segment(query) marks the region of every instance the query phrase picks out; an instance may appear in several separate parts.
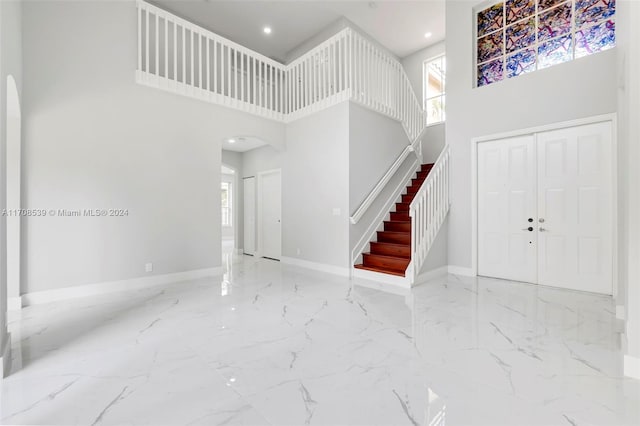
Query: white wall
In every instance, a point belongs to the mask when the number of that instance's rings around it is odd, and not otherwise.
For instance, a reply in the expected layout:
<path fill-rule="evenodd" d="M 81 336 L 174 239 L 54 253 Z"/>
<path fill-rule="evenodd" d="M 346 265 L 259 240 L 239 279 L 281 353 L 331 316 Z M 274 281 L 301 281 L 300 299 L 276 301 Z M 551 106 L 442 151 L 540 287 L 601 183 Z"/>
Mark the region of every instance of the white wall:
<path fill-rule="evenodd" d="M 0 2 L 0 161 L 0 209 L 4 209 L 6 205 L 6 165 L 4 159 L 6 158 L 7 128 L 7 78 L 10 74 L 15 80 L 20 101 L 22 101 L 22 54 L 21 47 L 22 43 L 21 28 L 22 2 L 9 0 Z M 10 356 L 3 360 L 3 351 L 10 342 L 7 331 L 6 315 L 7 309 L 7 283 L 6 270 L 7 264 L 6 229 L 6 217 L 1 217 L 0 222 L 0 376 L 9 373 L 2 367 L 9 367 Z"/>
<path fill-rule="evenodd" d="M 424 163 L 435 163 L 446 143 L 446 127 L 445 123 L 441 123 L 429 126 L 428 126 L 422 134 L 422 142 L 421 144 Z"/>
<path fill-rule="evenodd" d="M 451 197 L 452 207 L 449 218 L 449 263 L 456 266 L 471 267 L 471 169 L 470 146 L 472 138 L 485 135 L 613 112 L 617 111 L 616 84 L 616 59 L 617 53 L 615 49 L 481 88 L 473 88 L 473 27 L 473 7 L 479 1 L 451 1 L 446 3 L 447 101 L 446 137 L 451 148 Z"/>
<path fill-rule="evenodd" d="M 356 210 L 402 152 L 410 143 L 400 122 L 392 119 L 354 103 L 349 102 L 349 204 L 350 214 Z"/>
<path fill-rule="evenodd" d="M 349 216 L 353 215 L 364 200 L 373 189 L 406 147 L 410 143 L 402 126 L 399 122 L 354 103 L 349 103 L 349 212 Z M 415 155 L 411 154 L 404 162 L 396 174 L 390 181 L 357 224 L 350 224 L 349 232 L 350 242 L 349 250 L 353 250 L 370 226 L 377 227 L 380 221 L 376 221 L 376 217 L 397 186 L 402 184 L 401 179 L 415 160 Z"/>
<path fill-rule="evenodd" d="M 401 62 L 416 95 L 420 103 L 422 103 L 423 85 L 423 63 L 428 60 L 432 59 L 445 53 L 445 40 L 437 43 L 416 52 L 402 59 Z"/>
<path fill-rule="evenodd" d="M 244 217 L 243 208 L 243 183 L 242 179 L 243 175 L 243 153 L 225 150 L 222 150 L 221 158 L 222 164 L 226 165 L 232 168 L 236 171 L 235 178 L 235 185 L 233 188 L 233 207 L 235 248 L 240 250 L 243 246 L 244 237 L 243 222 Z"/>
<path fill-rule="evenodd" d="M 286 130 L 287 149 L 282 154 L 283 209 L 282 224 L 283 233 L 282 240 L 283 256 L 305 260 L 332 266 L 349 267 L 348 257 L 349 237 L 349 102 L 343 102 L 335 106 L 289 124 Z M 339 209 L 339 215 L 334 215 L 334 209 Z"/>
<path fill-rule="evenodd" d="M 220 199 L 219 192 L 221 153 L 219 141 L 229 134 L 254 134 L 266 140 L 284 141 L 284 126 L 272 121 L 137 85 L 134 80 L 136 61 L 136 11 L 134 2 L 46 2 L 24 2 L 24 104 L 25 206 L 30 208 L 61 209 L 117 208 L 128 209 L 130 216 L 111 218 L 30 218 L 26 220 L 24 291 L 29 292 L 143 276 L 145 262 L 154 262 L 154 275 L 219 266 L 221 262 L 220 241 Z"/>

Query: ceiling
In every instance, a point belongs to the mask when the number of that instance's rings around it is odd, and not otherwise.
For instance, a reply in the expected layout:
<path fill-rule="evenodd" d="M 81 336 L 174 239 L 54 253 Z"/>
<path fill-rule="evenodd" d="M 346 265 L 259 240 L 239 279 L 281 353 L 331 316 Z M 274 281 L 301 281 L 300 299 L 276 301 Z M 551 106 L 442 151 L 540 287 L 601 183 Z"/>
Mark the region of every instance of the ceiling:
<path fill-rule="evenodd" d="M 261 139 L 249 136 L 231 136 L 222 140 L 222 149 L 225 150 L 239 152 L 244 152 L 266 145 L 267 143 Z M 234 140 L 234 143 L 230 143 L 229 140 Z"/>
<path fill-rule="evenodd" d="M 323 1 L 290 0 L 286 1 L 226 0 L 152 0 L 151 2 L 162 8 L 273 59 L 283 62 L 290 51 L 339 19 L 346 18 L 358 26 L 399 57 L 403 57 L 444 39 L 445 35 L 445 0 L 419 0 L 409 1 L 399 0 L 363 1 L 359 0 Z M 266 25 L 272 28 L 271 35 L 265 35 L 262 30 Z M 433 36 L 427 39 L 423 36 L 430 31 Z"/>

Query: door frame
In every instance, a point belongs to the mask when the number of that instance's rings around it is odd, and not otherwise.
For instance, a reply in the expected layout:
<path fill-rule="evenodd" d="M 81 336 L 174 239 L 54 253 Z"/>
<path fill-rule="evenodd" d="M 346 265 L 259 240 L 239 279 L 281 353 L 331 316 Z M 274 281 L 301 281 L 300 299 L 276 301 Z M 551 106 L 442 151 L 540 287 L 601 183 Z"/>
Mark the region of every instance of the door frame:
<path fill-rule="evenodd" d="M 263 258 L 263 239 L 262 235 L 263 229 L 262 217 L 263 209 L 262 200 L 263 184 L 263 180 L 266 175 L 276 173 L 280 173 L 281 188 L 280 186 L 281 206 L 282 208 L 282 173 L 281 168 L 276 168 L 263 171 L 256 173 L 256 196 L 257 200 L 256 207 L 256 241 L 254 241 L 255 247 L 255 252 L 254 257 L 259 258 Z M 282 219 L 281 224 L 280 237 L 282 242 Z M 280 259 L 282 257 L 282 245 L 281 247 Z"/>
<path fill-rule="evenodd" d="M 487 135 L 471 139 L 471 211 L 472 215 L 471 228 L 471 237 L 472 261 L 471 272 L 473 276 L 478 276 L 478 154 L 478 147 L 480 143 L 521 136 L 532 135 L 539 133 L 604 122 L 611 122 L 612 126 L 612 165 L 612 177 L 611 181 L 612 199 L 612 263 L 613 267 L 612 286 L 612 296 L 616 299 L 618 292 L 618 166 L 617 125 L 617 112 L 578 119 L 560 122 L 512 131 Z"/>

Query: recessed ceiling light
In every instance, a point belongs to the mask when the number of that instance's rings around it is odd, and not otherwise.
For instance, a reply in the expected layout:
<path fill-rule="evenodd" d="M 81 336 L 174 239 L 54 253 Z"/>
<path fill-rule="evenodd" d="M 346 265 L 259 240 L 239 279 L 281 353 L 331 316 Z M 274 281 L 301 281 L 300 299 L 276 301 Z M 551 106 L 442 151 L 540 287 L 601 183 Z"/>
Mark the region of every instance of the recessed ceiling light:
<path fill-rule="evenodd" d="M 228 143 L 232 144 L 236 142 L 236 140 L 232 138 L 230 138 L 229 140 L 228 138 Z"/>
<path fill-rule="evenodd" d="M 267 26 L 263 28 L 263 32 L 266 34 L 271 34 L 272 30 L 270 27 Z"/>
<path fill-rule="evenodd" d="M 425 38 L 429 38 L 432 37 L 432 33 L 430 32 L 426 32 L 424 35 Z"/>

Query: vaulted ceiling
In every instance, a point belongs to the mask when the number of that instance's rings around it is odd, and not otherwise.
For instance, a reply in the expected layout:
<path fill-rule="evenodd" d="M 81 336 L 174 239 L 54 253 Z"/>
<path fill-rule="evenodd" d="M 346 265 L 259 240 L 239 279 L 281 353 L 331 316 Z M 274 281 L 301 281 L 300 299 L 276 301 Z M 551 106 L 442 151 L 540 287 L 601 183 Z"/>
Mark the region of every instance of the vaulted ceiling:
<path fill-rule="evenodd" d="M 287 1 L 221 0 L 151 0 L 154 4 L 264 55 L 283 62 L 290 51 L 331 24 L 342 18 L 346 18 L 368 33 L 400 58 L 444 39 L 445 33 L 445 9 L 444 0 L 428 0 L 406 1 L 397 0 L 375 1 L 319 1 L 293 0 Z M 267 35 L 262 32 L 265 26 L 272 28 L 272 33 Z M 433 33 L 430 38 L 424 38 L 427 32 Z"/>

